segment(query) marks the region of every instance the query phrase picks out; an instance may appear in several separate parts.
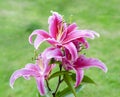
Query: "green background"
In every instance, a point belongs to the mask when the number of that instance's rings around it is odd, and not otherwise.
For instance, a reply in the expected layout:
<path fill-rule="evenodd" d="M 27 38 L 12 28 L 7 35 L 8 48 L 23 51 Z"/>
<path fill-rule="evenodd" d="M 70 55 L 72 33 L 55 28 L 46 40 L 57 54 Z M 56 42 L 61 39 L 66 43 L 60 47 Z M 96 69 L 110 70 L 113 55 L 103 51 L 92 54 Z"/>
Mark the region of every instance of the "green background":
<path fill-rule="evenodd" d="M 22 79 L 24 78 L 19 78 L 16 82 L 13 89 L 10 88 L 9 83 L 9 79 L 12 73 L 16 70 L 25 66 L 25 64 L 32 62 L 33 64 L 32 58 L 34 55 L 34 48 L 28 42 L 28 38 L 31 32 L 35 29 L 44 29 L 48 31 L 48 24 L 47 18 L 51 15 L 50 10 L 56 11 L 63 15 L 67 22 L 72 14 L 72 21 L 75 21 L 78 25 L 80 29 L 89 29 L 94 30 L 99 33 L 100 33 L 101 37 L 94 40 L 88 40 L 90 44 L 90 48 L 86 52 L 87 57 L 95 57 L 100 59 L 106 64 L 108 68 L 108 72 L 106 74 L 100 70 L 95 68 L 92 68 L 88 70 L 85 70 L 85 74 L 92 78 L 97 84 L 98 86 L 89 84 L 85 86 L 85 87 L 81 92 L 77 94 L 80 97 L 120 97 L 120 58 L 120 50 L 119 52 L 120 44 L 120 0 L 0 0 L 0 97 L 37 97 L 37 90 L 35 81 L 32 77 L 30 81 Z M 54 85 L 54 81 L 50 81 L 52 86 Z M 46 45 L 41 46 L 44 48 Z"/>

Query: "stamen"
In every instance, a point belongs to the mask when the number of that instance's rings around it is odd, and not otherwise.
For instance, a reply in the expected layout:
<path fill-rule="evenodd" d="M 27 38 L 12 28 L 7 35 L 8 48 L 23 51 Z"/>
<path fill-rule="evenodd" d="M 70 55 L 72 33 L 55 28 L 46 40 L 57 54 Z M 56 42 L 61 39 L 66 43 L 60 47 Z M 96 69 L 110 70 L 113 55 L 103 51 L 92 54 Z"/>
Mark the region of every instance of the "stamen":
<path fill-rule="evenodd" d="M 64 21 L 61 21 L 58 26 L 58 31 L 57 40 L 60 41 L 60 39 L 63 33 L 64 28 L 63 23 L 64 25 Z"/>
<path fill-rule="evenodd" d="M 41 70 L 42 70 L 43 72 L 44 68 L 43 64 L 42 59 L 38 59 L 38 64 Z"/>

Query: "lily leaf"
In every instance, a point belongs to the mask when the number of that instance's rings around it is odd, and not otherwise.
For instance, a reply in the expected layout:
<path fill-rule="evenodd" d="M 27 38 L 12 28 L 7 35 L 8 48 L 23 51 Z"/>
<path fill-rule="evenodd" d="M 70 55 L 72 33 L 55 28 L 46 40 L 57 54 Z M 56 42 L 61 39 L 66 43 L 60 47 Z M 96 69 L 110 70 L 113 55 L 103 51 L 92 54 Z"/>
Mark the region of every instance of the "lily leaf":
<path fill-rule="evenodd" d="M 53 73 L 49 78 L 49 80 L 58 76 L 63 75 L 70 73 L 71 72 L 65 71 L 60 71 Z"/>
<path fill-rule="evenodd" d="M 69 96 L 67 97 L 73 96 L 73 94 L 68 86 L 67 88 L 66 88 L 63 90 L 57 93 L 57 97 L 66 97 Z"/>
<path fill-rule="evenodd" d="M 70 90 L 74 95 L 76 97 L 76 92 L 74 86 L 73 88 L 72 80 L 70 76 L 71 75 L 65 74 L 64 77 L 64 79 Z"/>
<path fill-rule="evenodd" d="M 84 77 L 82 81 L 83 82 L 87 83 L 96 84 L 91 78 L 85 75 L 84 76 Z"/>
<path fill-rule="evenodd" d="M 85 75 L 84 76 L 84 77 L 82 81 L 83 82 L 85 83 L 96 84 L 91 78 Z M 76 81 L 76 75 L 73 73 L 70 75 L 73 81 Z"/>
<path fill-rule="evenodd" d="M 57 97 L 73 97 L 73 93 L 71 91 L 69 87 L 66 88 L 61 91 L 57 93 Z M 75 89 L 76 93 L 80 92 L 83 88 L 84 86 L 85 85 L 80 85 L 76 88 Z"/>

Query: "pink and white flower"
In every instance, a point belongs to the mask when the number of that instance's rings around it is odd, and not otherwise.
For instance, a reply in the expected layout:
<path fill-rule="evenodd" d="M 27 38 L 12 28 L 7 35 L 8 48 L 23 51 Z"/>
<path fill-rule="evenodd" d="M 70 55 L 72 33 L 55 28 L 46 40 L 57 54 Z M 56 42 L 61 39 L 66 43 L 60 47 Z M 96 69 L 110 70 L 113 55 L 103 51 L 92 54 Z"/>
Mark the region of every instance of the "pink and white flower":
<path fill-rule="evenodd" d="M 63 68 L 68 71 L 73 70 L 76 74 L 76 80 L 75 87 L 79 86 L 84 76 L 84 69 L 87 69 L 91 67 L 96 67 L 103 70 L 105 72 L 107 72 L 107 68 L 104 63 L 99 60 L 95 58 L 88 58 L 83 55 L 80 53 L 79 52 L 85 47 L 86 50 L 89 46 L 88 42 L 87 42 L 86 38 L 94 39 L 96 35 L 98 38 L 99 36 L 99 34 L 93 31 L 89 30 L 78 30 L 76 23 L 69 24 L 69 25 L 63 20 L 63 16 L 62 16 L 56 12 L 52 12 L 52 16 L 50 16 L 48 20 L 49 28 L 49 33 L 44 30 L 40 29 L 33 31 L 29 37 L 29 41 L 31 45 L 32 43 L 37 50 L 41 44 L 42 43 L 45 41 L 46 41 L 53 46 L 44 50 L 38 57 L 35 64 L 30 63 L 25 66 L 25 67 L 15 71 L 12 75 L 10 79 L 10 86 L 13 88 L 14 83 L 16 79 L 20 77 L 24 77 L 26 79 L 30 79 L 30 77 L 34 77 L 36 81 L 38 90 L 42 96 L 46 94 L 45 85 L 45 80 L 48 80 L 49 77 L 53 68 L 54 68 L 56 64 L 55 65 L 56 62 L 59 63 L 60 67 L 60 73 L 62 69 Z M 59 75 L 59 80 L 58 85 L 55 92 L 54 91 L 53 95 L 56 95 L 56 92 L 59 86 L 61 79 L 61 75 Z M 37 36 L 36 37 L 33 43 L 33 36 Z"/>
<path fill-rule="evenodd" d="M 45 95 L 46 91 L 45 93 L 45 85 L 44 83 L 46 79 L 48 79 L 49 76 L 52 69 L 54 68 L 55 64 L 51 64 L 50 66 L 49 62 L 50 64 L 50 59 L 52 58 L 56 58 L 56 60 L 61 60 L 60 58 L 62 57 L 59 57 L 63 55 L 62 54 L 60 50 L 56 48 L 48 48 L 37 58 L 39 59 L 37 59 L 35 64 L 30 63 L 28 64 L 23 68 L 15 71 L 12 75 L 10 79 L 10 86 L 13 88 L 14 83 L 16 79 L 22 76 L 23 77 L 26 79 L 29 79 L 30 76 L 35 78 L 37 85 L 37 87 L 41 95 Z"/>
<path fill-rule="evenodd" d="M 93 31 L 89 30 L 78 30 L 78 28 L 76 24 L 77 23 L 73 23 L 69 25 L 66 24 L 68 23 L 65 23 L 62 16 L 56 12 L 52 12 L 52 16 L 50 16 L 48 20 L 49 28 L 49 33 L 45 31 L 40 29 L 33 31 L 31 35 L 29 37 L 29 42 L 34 45 L 34 46 L 37 50 L 38 48 L 42 42 L 47 41 L 52 45 L 56 47 L 57 47 L 61 48 L 60 47 L 68 49 L 68 50 L 71 54 L 72 59 L 75 60 L 78 56 L 77 51 L 78 51 L 75 44 L 76 41 L 81 43 L 81 44 L 85 45 L 86 48 L 88 48 L 88 44 L 86 40 L 84 39 L 87 38 L 93 39 L 96 37 L 94 36 L 99 36 L 99 34 Z M 34 43 L 32 42 L 32 38 L 35 34 L 37 37 L 35 38 Z M 74 40 L 74 44 L 73 42 Z"/>
<path fill-rule="evenodd" d="M 70 71 L 68 70 L 74 70 L 76 74 L 76 80 L 75 87 L 79 86 L 79 85 L 81 82 L 84 76 L 84 69 L 87 69 L 91 67 L 96 67 L 103 70 L 105 72 L 107 72 L 107 68 L 103 62 L 95 58 L 86 58 L 85 55 L 80 55 L 77 59 L 76 61 L 72 62 L 70 61 L 72 60 L 69 60 L 66 58 L 63 59 L 63 66 L 66 70 Z"/>

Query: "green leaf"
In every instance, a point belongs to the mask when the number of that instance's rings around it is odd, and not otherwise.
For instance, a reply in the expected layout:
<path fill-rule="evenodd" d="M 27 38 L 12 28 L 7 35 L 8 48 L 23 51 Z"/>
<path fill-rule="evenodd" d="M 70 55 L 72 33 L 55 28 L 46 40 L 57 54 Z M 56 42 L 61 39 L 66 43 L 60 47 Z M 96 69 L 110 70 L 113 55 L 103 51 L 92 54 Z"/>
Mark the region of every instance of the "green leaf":
<path fill-rule="evenodd" d="M 53 73 L 49 78 L 49 80 L 58 76 L 63 75 L 70 73 L 71 72 L 65 71 L 60 71 Z"/>
<path fill-rule="evenodd" d="M 85 75 L 84 76 L 84 77 L 82 81 L 83 82 L 87 83 L 96 84 L 91 78 Z"/>
<path fill-rule="evenodd" d="M 57 97 L 67 97 L 65 96 L 69 97 L 72 96 L 73 97 L 73 93 L 71 91 L 69 87 L 66 88 L 61 91 L 57 93 Z M 80 85 L 76 88 L 75 89 L 76 93 L 80 92 L 83 88 L 84 86 L 85 85 Z"/>
<path fill-rule="evenodd" d="M 84 76 L 82 82 L 86 83 L 95 84 L 96 84 L 91 78 L 85 75 Z M 76 74 L 73 73 L 70 75 L 73 81 L 76 81 Z"/>
<path fill-rule="evenodd" d="M 66 88 L 60 92 L 57 93 L 57 97 L 65 97 L 69 95 L 69 96 L 72 95 L 73 95 L 73 94 L 70 89 L 71 88 L 66 87 L 68 88 Z"/>
<path fill-rule="evenodd" d="M 71 75 L 65 74 L 64 77 L 64 79 L 70 90 L 74 95 L 76 97 L 76 94 L 75 89 L 72 84 L 72 80 L 70 76 Z"/>

